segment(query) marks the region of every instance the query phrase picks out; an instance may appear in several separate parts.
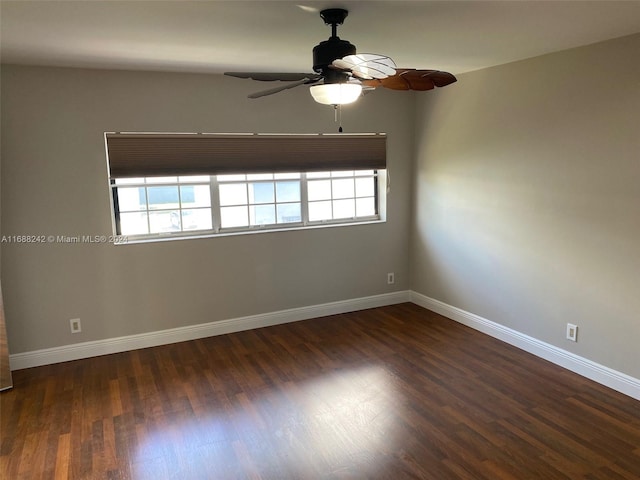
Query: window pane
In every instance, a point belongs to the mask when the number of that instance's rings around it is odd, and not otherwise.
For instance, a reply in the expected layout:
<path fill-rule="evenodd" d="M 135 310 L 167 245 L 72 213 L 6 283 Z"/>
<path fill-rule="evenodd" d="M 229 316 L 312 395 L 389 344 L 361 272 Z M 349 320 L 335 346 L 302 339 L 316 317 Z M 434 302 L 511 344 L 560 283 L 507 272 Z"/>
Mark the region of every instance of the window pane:
<path fill-rule="evenodd" d="M 343 177 L 352 176 L 354 175 L 354 171 L 333 171 L 332 173 L 331 171 L 331 176 L 335 178 L 336 177 Z"/>
<path fill-rule="evenodd" d="M 300 177 L 300 173 L 278 173 L 274 175 L 275 180 L 286 179 L 299 179 Z"/>
<path fill-rule="evenodd" d="M 359 170 L 355 171 L 355 173 L 356 176 L 373 176 L 375 173 L 375 171 L 373 170 Z"/>
<path fill-rule="evenodd" d="M 308 182 L 308 199 L 311 201 L 318 200 L 331 199 L 331 180 L 315 180 Z"/>
<path fill-rule="evenodd" d="M 227 184 L 219 185 L 220 204 L 224 206 L 229 205 L 239 205 L 247 203 L 247 191 L 246 184 L 243 183 L 239 184 Z"/>
<path fill-rule="evenodd" d="M 182 230 L 208 230 L 212 229 L 212 223 L 211 208 L 202 208 L 204 209 L 184 210 L 182 212 Z"/>
<path fill-rule="evenodd" d="M 144 187 L 121 187 L 117 189 L 118 203 L 120 211 L 127 211 L 146 210 L 146 193 Z"/>
<path fill-rule="evenodd" d="M 178 208 L 179 206 L 178 186 L 163 186 L 161 187 L 148 187 L 147 192 L 149 205 L 149 209 L 163 209 Z"/>
<path fill-rule="evenodd" d="M 327 178 L 331 176 L 331 172 L 308 172 L 306 176 L 310 179 L 321 178 Z"/>
<path fill-rule="evenodd" d="M 250 219 L 250 225 L 260 225 L 275 224 L 276 222 L 275 209 L 273 204 L 268 205 L 261 205 L 253 206 L 249 207 Z"/>
<path fill-rule="evenodd" d="M 197 183 L 210 182 L 210 177 L 206 175 L 192 175 L 190 176 L 180 176 L 179 178 L 179 182 L 184 183 L 193 183 L 193 182 Z"/>
<path fill-rule="evenodd" d="M 276 197 L 278 202 L 293 202 L 300 201 L 300 181 L 280 181 L 276 183 Z"/>
<path fill-rule="evenodd" d="M 356 197 L 374 196 L 375 192 L 375 180 L 372 176 L 368 178 L 357 178 L 355 182 L 356 182 Z"/>
<path fill-rule="evenodd" d="M 149 212 L 149 225 L 151 233 L 158 233 L 176 231 L 181 231 L 181 225 L 180 210 L 172 210 L 170 211 L 155 211 Z"/>
<path fill-rule="evenodd" d="M 195 207 L 209 207 L 211 204 L 211 197 L 209 185 L 180 186 L 180 196 L 182 208 Z"/>
<path fill-rule="evenodd" d="M 216 179 L 220 182 L 238 181 L 242 181 L 246 180 L 246 176 L 243 174 L 232 174 L 228 175 L 218 175 Z"/>
<path fill-rule="evenodd" d="M 120 224 L 121 234 L 125 235 L 148 234 L 148 221 L 146 212 L 137 212 L 133 213 L 120 213 Z"/>
<path fill-rule="evenodd" d="M 260 183 L 252 183 L 248 184 L 249 194 L 249 203 L 274 203 L 274 187 L 273 182 L 262 182 Z"/>
<path fill-rule="evenodd" d="M 220 209 L 221 215 L 221 227 L 226 228 L 248 226 L 248 210 L 246 206 L 237 206 L 235 207 L 223 207 Z"/>
<path fill-rule="evenodd" d="M 333 219 L 350 218 L 355 217 L 355 203 L 354 199 L 346 199 L 344 200 L 337 200 L 333 202 Z"/>
<path fill-rule="evenodd" d="M 332 220 L 332 210 L 331 201 L 321 201 L 319 202 L 311 202 L 308 204 L 309 214 L 309 220 L 312 221 Z"/>
<path fill-rule="evenodd" d="M 370 197 L 368 198 L 360 198 L 356 199 L 356 216 L 370 216 L 375 215 L 375 197 Z"/>
<path fill-rule="evenodd" d="M 285 204 L 277 204 L 277 223 L 285 223 L 300 222 L 302 221 L 301 210 L 301 203 L 289 203 Z"/>
<path fill-rule="evenodd" d="M 334 199 L 345 198 L 350 198 L 354 197 L 354 182 L 353 178 L 346 179 L 332 180 L 333 196 Z"/>
<path fill-rule="evenodd" d="M 146 178 L 146 183 L 150 184 L 165 183 L 176 183 L 177 181 L 177 177 L 173 176 L 168 176 L 170 177 L 150 177 Z"/>
<path fill-rule="evenodd" d="M 272 180 L 273 178 L 273 174 L 269 173 L 265 174 L 247 174 L 247 180 Z"/>
<path fill-rule="evenodd" d="M 118 185 L 139 184 L 143 184 L 145 180 L 144 178 L 125 178 L 121 179 L 115 179 L 115 184 Z"/>

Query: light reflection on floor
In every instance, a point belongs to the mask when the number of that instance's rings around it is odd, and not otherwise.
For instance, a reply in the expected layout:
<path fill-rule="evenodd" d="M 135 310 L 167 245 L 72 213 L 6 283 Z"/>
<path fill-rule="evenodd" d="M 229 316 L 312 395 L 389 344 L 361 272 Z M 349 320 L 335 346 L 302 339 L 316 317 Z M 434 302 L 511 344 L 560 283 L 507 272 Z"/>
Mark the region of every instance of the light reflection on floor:
<path fill-rule="evenodd" d="M 152 426 L 146 425 L 137 431 L 135 458 L 130 462 L 133 479 L 198 478 L 226 479 L 231 478 L 299 478 L 298 466 L 305 465 L 305 475 L 314 470 L 317 478 L 351 478 L 350 475 L 365 476 L 367 471 L 374 471 L 386 455 L 386 445 L 393 444 L 394 428 L 398 419 L 393 415 L 402 400 L 394 390 L 392 377 L 383 367 L 374 366 L 329 372 L 306 382 L 282 384 L 269 390 L 242 392 L 231 398 L 225 396 L 217 405 L 200 405 L 157 418 Z"/>

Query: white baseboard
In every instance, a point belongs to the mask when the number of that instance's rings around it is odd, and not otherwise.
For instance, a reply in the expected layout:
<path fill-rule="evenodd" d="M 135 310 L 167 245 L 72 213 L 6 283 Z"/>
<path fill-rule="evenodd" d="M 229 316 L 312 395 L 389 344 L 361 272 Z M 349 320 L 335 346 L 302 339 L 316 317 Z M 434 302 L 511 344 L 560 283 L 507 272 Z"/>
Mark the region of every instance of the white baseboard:
<path fill-rule="evenodd" d="M 167 344 L 264 327 L 405 302 L 411 302 L 496 338 L 634 398 L 640 400 L 640 380 L 597 363 L 479 316 L 413 291 L 401 291 L 390 293 L 274 312 L 140 334 L 74 344 L 10 355 L 11 370 L 22 369 Z"/>
<path fill-rule="evenodd" d="M 10 355 L 11 370 L 16 370 L 115 353 L 219 335 L 337 314 L 411 301 L 411 291 L 400 291 L 391 293 L 329 303 L 231 319 L 134 335 L 80 343 Z"/>
<path fill-rule="evenodd" d="M 567 369 L 631 397 L 640 400 L 640 380 L 567 351 L 466 311 L 418 293 L 411 291 L 411 302 L 510 344 Z"/>

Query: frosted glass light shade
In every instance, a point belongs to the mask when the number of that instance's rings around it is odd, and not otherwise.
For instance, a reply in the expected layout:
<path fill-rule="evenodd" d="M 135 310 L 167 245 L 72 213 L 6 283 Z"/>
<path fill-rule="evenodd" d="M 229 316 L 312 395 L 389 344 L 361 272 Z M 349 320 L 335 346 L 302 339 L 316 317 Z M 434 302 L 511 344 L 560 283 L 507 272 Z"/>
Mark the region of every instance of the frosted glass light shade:
<path fill-rule="evenodd" d="M 355 83 L 336 83 L 332 84 L 324 84 L 312 86 L 310 87 L 310 91 L 315 101 L 322 104 L 333 105 L 349 104 L 355 101 L 360 95 L 362 91 L 362 86 Z"/>

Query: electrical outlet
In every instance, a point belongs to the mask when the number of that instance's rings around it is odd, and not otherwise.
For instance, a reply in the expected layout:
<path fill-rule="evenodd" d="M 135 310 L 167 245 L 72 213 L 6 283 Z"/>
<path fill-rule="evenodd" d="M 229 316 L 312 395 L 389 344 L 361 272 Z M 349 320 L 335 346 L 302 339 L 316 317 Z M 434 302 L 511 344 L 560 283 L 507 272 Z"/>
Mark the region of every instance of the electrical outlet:
<path fill-rule="evenodd" d="M 81 326 L 81 321 L 78 317 L 74 319 L 70 319 L 70 325 L 71 333 L 76 334 L 74 333 L 79 333 L 82 331 Z"/>
<path fill-rule="evenodd" d="M 390 285 L 395 283 L 395 276 L 393 272 L 387 274 L 387 283 Z"/>
<path fill-rule="evenodd" d="M 572 341 L 577 342 L 577 336 L 578 328 L 576 325 L 568 323 L 567 325 L 566 332 L 566 337 L 567 339 Z"/>

